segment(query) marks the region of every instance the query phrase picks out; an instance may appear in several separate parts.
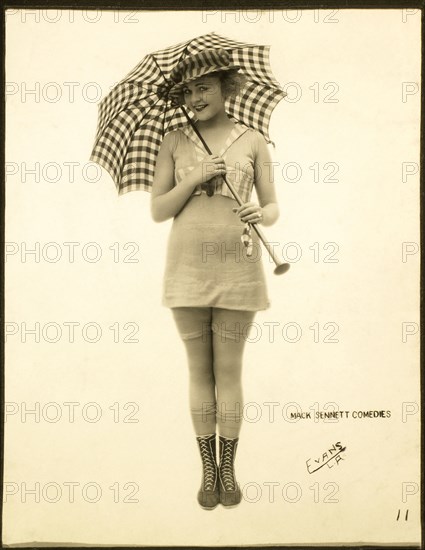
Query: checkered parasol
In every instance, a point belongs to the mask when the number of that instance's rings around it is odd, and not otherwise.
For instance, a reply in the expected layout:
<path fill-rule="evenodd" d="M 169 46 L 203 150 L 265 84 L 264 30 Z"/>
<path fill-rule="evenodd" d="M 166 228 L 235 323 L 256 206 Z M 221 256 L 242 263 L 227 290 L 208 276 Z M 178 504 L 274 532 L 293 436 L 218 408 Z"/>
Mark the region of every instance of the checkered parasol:
<path fill-rule="evenodd" d="M 187 119 L 181 108 L 172 101 L 169 91 L 174 84 L 170 77 L 173 68 L 185 57 L 198 53 L 207 48 L 222 48 L 226 50 L 232 61 L 248 79 L 237 99 L 228 98 L 225 105 L 227 114 L 236 121 L 261 132 L 267 142 L 271 142 L 268 132 L 270 116 L 277 103 L 286 95 L 273 75 L 269 63 L 269 46 L 242 43 L 220 36 L 215 33 L 210 33 L 148 55 L 99 103 L 98 124 L 95 142 L 90 159 L 106 169 L 114 180 L 120 195 L 135 190 L 151 191 L 157 153 L 165 134 L 187 124 Z M 195 115 L 188 113 L 191 119 Z"/>

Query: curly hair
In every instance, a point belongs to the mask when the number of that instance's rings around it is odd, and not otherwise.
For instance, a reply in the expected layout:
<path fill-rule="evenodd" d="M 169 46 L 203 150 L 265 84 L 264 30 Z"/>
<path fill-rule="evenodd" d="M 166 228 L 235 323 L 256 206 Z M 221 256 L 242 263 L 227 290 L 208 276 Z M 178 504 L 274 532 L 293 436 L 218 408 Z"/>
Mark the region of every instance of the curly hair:
<path fill-rule="evenodd" d="M 238 96 L 241 92 L 245 85 L 248 79 L 246 76 L 236 71 L 229 70 L 231 71 L 219 71 L 211 73 L 207 76 L 216 76 L 220 79 L 221 87 L 223 94 L 226 99 L 229 97 L 234 98 Z"/>
<path fill-rule="evenodd" d="M 218 71 L 209 73 L 204 76 L 211 76 L 219 78 L 221 86 L 221 90 L 225 99 L 230 98 L 236 98 L 242 91 L 248 79 L 246 76 L 234 70 Z M 184 105 L 185 101 L 183 90 L 172 95 L 172 99 L 179 104 Z"/>

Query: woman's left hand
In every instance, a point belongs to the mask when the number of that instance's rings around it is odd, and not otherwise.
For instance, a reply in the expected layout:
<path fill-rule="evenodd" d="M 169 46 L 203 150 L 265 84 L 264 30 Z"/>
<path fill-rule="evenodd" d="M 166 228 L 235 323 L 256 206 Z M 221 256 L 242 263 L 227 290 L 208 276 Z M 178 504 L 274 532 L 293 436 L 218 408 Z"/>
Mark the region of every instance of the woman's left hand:
<path fill-rule="evenodd" d="M 233 208 L 233 212 L 235 212 L 240 218 L 242 222 L 257 223 L 261 223 L 263 220 L 263 212 L 261 207 L 257 204 L 253 202 L 248 202 L 237 208 Z"/>

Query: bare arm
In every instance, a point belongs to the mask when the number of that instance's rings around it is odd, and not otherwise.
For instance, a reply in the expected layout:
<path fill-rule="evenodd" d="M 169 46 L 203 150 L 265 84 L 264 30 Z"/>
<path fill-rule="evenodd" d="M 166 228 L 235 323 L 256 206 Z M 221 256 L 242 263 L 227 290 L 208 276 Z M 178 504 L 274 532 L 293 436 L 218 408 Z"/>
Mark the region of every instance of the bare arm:
<path fill-rule="evenodd" d="M 273 165 L 271 160 L 271 156 L 265 140 L 261 135 L 258 140 L 258 149 L 254 166 L 254 176 L 255 186 L 259 202 L 259 206 L 253 202 L 248 202 L 234 211 L 240 216 L 242 221 L 249 221 L 255 223 L 259 212 L 262 214 L 262 224 L 267 226 L 275 223 L 279 216 L 279 209 L 276 196 L 274 181 Z"/>
<path fill-rule="evenodd" d="M 261 136 L 259 140 L 258 151 L 255 166 L 255 185 L 260 206 L 262 207 L 263 220 L 262 223 L 267 226 L 275 223 L 279 217 L 279 209 L 276 196 L 274 181 L 274 176 L 272 160 L 265 139 Z"/>
<path fill-rule="evenodd" d="M 151 196 L 151 212 L 153 220 L 157 222 L 164 221 L 177 215 L 184 206 L 197 185 L 219 174 L 224 174 L 226 170 L 224 162 L 222 158 L 212 155 L 208 155 L 199 163 L 194 168 L 178 185 L 174 186 L 174 161 L 170 149 L 170 134 L 166 134 L 157 157 L 155 172 Z"/>
<path fill-rule="evenodd" d="M 177 186 L 174 185 L 174 163 L 169 146 L 170 142 L 169 133 L 164 138 L 157 158 L 151 196 L 151 214 L 154 221 L 161 222 L 173 217 L 181 210 L 193 191 L 194 187 L 186 178 Z"/>

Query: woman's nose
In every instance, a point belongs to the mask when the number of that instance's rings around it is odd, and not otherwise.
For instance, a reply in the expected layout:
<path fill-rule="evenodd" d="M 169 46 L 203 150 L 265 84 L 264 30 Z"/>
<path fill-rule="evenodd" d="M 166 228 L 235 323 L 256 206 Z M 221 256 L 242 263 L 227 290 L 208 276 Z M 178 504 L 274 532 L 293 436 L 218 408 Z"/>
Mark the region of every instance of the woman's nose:
<path fill-rule="evenodd" d="M 201 91 L 193 91 L 191 99 L 193 103 L 199 102 L 198 101 L 203 99 L 203 92 Z"/>

